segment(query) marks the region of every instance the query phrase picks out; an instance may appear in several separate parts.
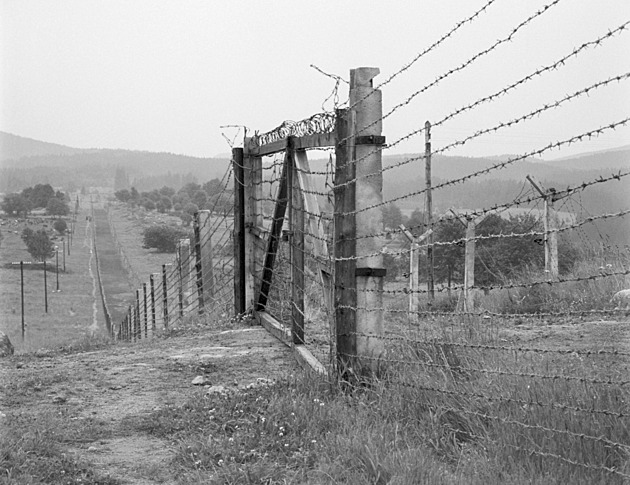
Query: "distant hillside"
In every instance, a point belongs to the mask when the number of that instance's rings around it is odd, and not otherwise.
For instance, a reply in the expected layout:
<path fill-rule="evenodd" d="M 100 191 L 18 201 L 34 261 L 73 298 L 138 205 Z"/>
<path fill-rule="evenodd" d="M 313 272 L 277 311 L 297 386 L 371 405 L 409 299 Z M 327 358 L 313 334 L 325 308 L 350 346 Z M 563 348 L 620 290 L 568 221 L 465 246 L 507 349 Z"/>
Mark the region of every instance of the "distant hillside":
<path fill-rule="evenodd" d="M 202 183 L 214 178 L 221 177 L 229 166 L 229 159 L 202 158 L 166 153 L 160 153 L 114 149 L 92 149 L 84 150 L 30 139 L 0 132 L 0 192 L 13 192 L 38 183 L 49 183 L 56 187 L 113 186 L 116 167 L 123 167 L 130 180 L 145 180 L 167 174 L 174 179 L 185 180 L 195 179 Z"/>
<path fill-rule="evenodd" d="M 24 157 L 47 155 L 71 155 L 92 151 L 69 147 L 62 145 L 40 141 L 3 132 L 0 132 L 0 162 L 7 160 L 15 160 Z"/>

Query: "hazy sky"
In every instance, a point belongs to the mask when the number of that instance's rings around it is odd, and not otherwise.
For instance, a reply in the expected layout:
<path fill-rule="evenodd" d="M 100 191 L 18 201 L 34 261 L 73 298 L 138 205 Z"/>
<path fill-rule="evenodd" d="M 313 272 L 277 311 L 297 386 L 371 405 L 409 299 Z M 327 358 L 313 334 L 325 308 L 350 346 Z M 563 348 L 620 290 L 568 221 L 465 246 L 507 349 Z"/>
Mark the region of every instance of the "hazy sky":
<path fill-rule="evenodd" d="M 0 102 L 0 131 L 77 147 L 122 148 L 207 156 L 230 152 L 223 133 L 232 138 L 237 129 L 220 129 L 221 125 L 246 125 L 250 131 L 269 131 L 286 119 L 299 120 L 321 111 L 322 104 L 334 89 L 334 81 L 311 68 L 311 64 L 348 80 L 350 68 L 374 65 L 382 70 L 375 83 L 386 80 L 458 23 L 486 4 L 488 0 L 360 1 L 331 1 L 61 0 L 0 0 Z M 630 20 L 630 0 L 562 0 L 516 33 L 511 40 L 425 91 L 384 120 L 383 131 L 390 143 L 423 126 L 426 119 L 435 122 L 453 111 L 510 84 L 568 54 L 572 49 L 596 38 Z M 568 61 L 562 68 L 541 76 L 498 100 L 458 116 L 432 132 L 435 148 L 512 119 L 600 81 L 630 72 L 630 27 L 624 32 Z M 470 155 L 522 153 L 630 116 L 630 80 L 599 88 L 535 119 L 481 138 L 447 153 Z M 552 0 L 496 0 L 478 17 L 382 88 L 385 112 L 505 36 L 520 23 Z M 630 125 L 595 140 L 548 154 L 547 158 L 630 144 Z M 390 150 L 394 152 L 422 152 L 424 136 L 416 136 Z M 340 84 L 339 103 L 347 99 L 347 84 Z M 331 99 L 322 108 L 334 109 Z"/>

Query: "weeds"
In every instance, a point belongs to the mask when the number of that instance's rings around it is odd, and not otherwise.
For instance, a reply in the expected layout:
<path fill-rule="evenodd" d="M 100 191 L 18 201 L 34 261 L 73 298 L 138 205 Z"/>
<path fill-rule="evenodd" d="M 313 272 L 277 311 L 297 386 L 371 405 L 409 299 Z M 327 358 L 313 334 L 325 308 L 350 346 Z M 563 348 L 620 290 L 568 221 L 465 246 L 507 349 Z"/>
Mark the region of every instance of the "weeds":
<path fill-rule="evenodd" d="M 3 425 L 0 429 L 0 483 L 20 485 L 35 483 L 57 484 L 80 483 L 84 485 L 116 485 L 120 482 L 109 477 L 102 477 L 95 473 L 87 464 L 75 459 L 72 455 L 66 452 L 63 445 L 76 442 L 80 439 L 90 441 L 104 437 L 103 427 L 96 422 L 84 423 L 69 427 L 67 421 L 54 412 L 46 412 L 35 415 L 22 413 L 9 416 L 3 420 Z"/>

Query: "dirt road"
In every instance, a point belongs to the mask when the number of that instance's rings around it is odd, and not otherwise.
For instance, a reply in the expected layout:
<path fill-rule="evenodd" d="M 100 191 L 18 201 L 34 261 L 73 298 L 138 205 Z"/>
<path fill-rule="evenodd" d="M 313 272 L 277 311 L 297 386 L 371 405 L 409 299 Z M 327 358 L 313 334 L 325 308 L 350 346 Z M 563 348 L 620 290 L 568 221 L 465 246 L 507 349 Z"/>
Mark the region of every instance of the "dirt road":
<path fill-rule="evenodd" d="M 250 386 L 260 386 L 297 370 L 297 366 L 289 349 L 261 328 L 235 324 L 230 329 L 199 332 L 194 335 L 149 340 L 134 344 L 117 344 L 102 350 L 67 354 L 22 354 L 0 361 L 0 429 L 18 420 L 37 420 L 38 416 L 50 416 L 61 421 L 61 428 L 66 430 L 62 444 L 68 457 L 74 462 L 83 463 L 103 480 L 89 483 L 127 483 L 131 484 L 174 483 L 173 472 L 168 465 L 175 443 L 160 440 L 138 431 L 130 424 L 161 407 L 181 405 L 193 396 L 203 399 L 208 392 L 237 392 Z M 201 375 L 205 384 L 195 385 L 191 382 Z M 54 481 L 50 483 L 78 483 L 82 481 Z"/>

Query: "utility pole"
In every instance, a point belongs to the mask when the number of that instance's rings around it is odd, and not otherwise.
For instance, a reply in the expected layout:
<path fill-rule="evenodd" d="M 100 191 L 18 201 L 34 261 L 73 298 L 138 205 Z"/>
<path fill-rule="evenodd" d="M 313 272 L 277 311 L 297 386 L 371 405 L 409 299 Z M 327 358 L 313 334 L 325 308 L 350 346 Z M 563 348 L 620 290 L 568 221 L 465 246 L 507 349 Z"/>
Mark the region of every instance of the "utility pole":
<path fill-rule="evenodd" d="M 56 268 L 56 292 L 58 292 L 60 291 L 59 284 L 59 269 L 58 246 L 55 246 L 55 250 Z"/>
<path fill-rule="evenodd" d="M 557 232 L 557 217 L 554 208 L 554 202 L 568 195 L 559 195 L 554 188 L 545 189 L 542 185 L 533 180 L 528 174 L 526 178 L 534 188 L 544 199 L 544 212 L 543 216 L 544 236 L 545 264 L 545 272 L 551 279 L 556 280 L 559 275 Z"/>
<path fill-rule="evenodd" d="M 47 280 L 47 265 L 45 257 L 44 260 L 44 284 L 45 304 L 45 313 L 48 313 L 48 301 Z"/>
<path fill-rule="evenodd" d="M 21 331 L 22 341 L 24 341 L 25 335 L 25 309 L 24 286 L 24 264 L 31 264 L 31 262 L 18 261 L 20 262 L 12 262 L 11 265 L 20 265 L 20 277 L 21 299 Z"/>
<path fill-rule="evenodd" d="M 431 123 L 427 120 L 425 123 L 425 172 L 426 194 L 426 202 L 427 232 L 424 234 L 428 234 L 427 255 L 427 263 L 428 269 L 427 280 L 427 284 L 429 300 L 429 305 L 431 305 L 434 299 L 434 266 L 433 241 L 432 191 L 431 188 L 432 184 L 431 179 Z"/>

